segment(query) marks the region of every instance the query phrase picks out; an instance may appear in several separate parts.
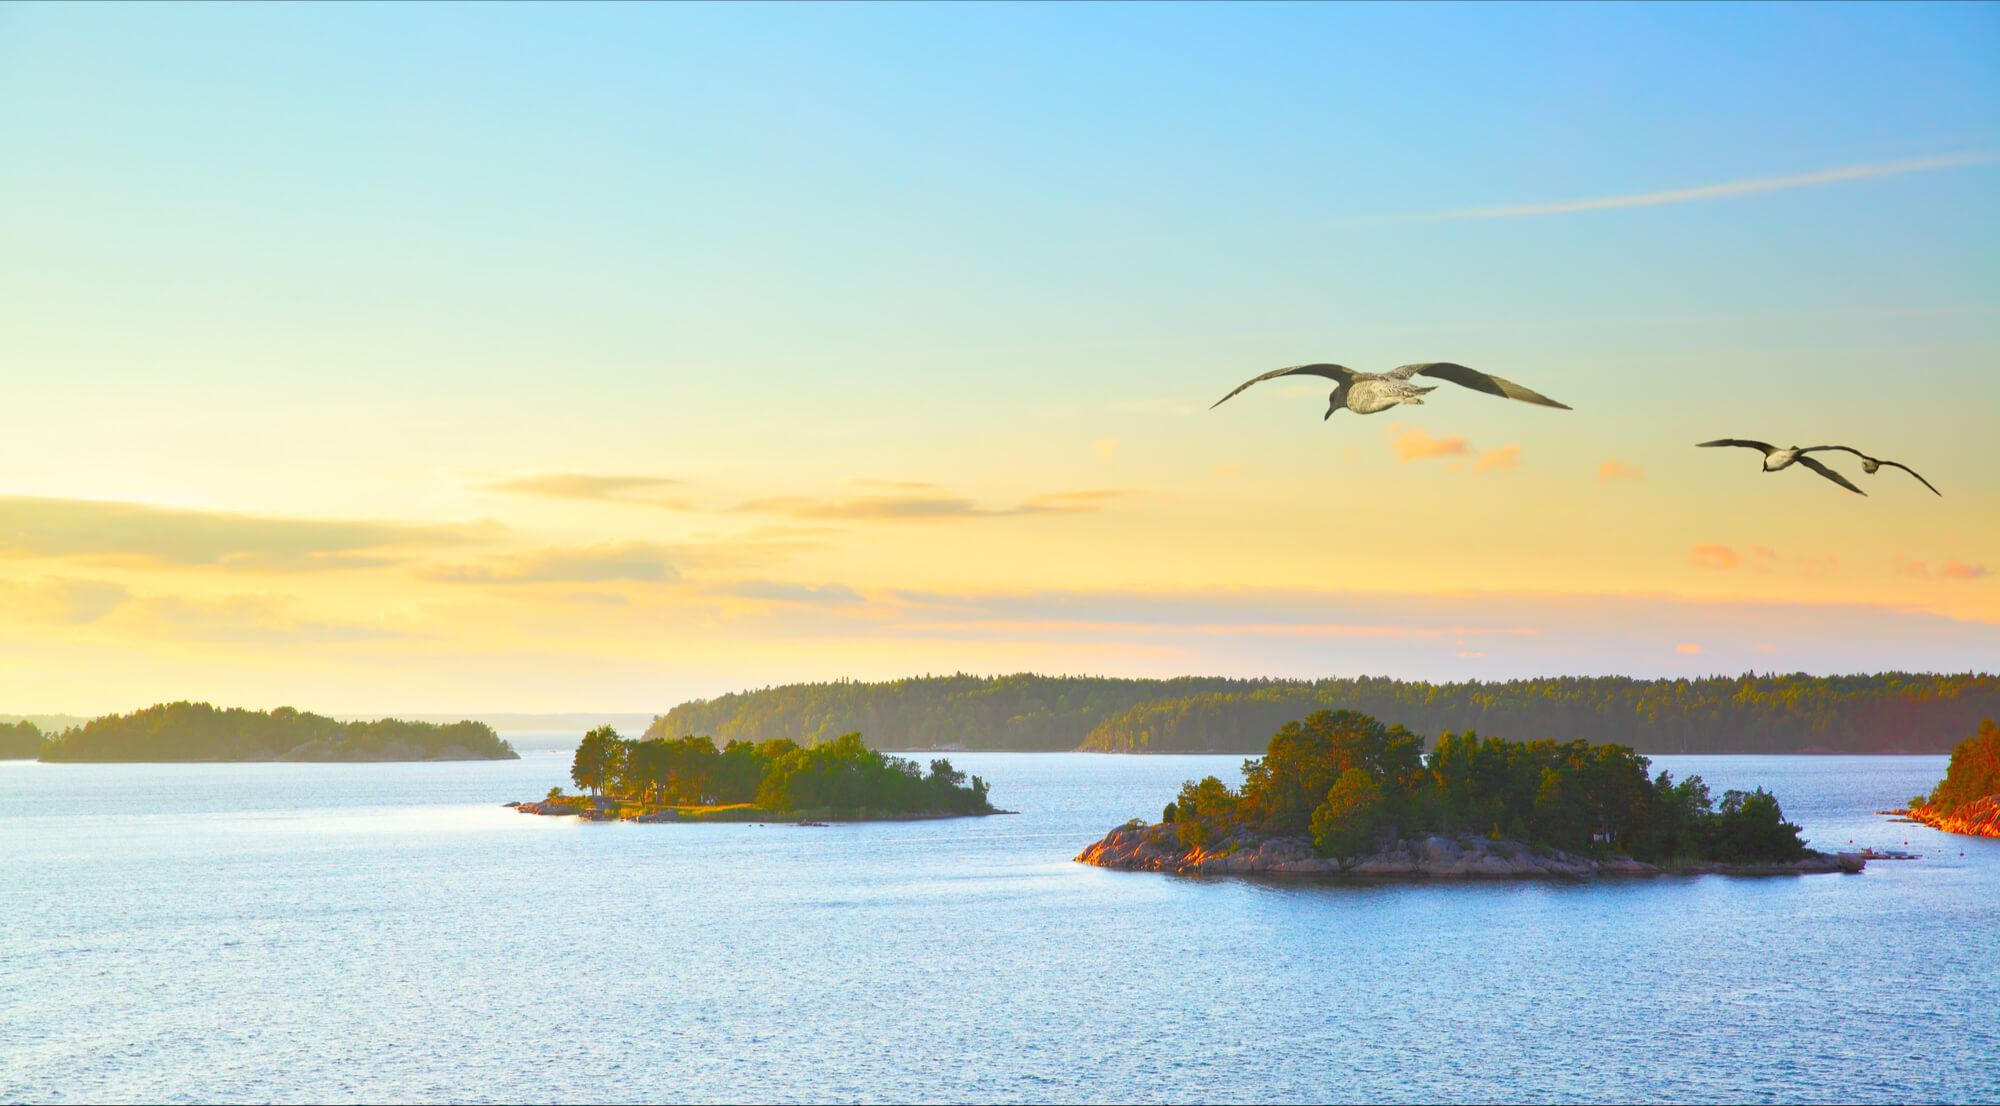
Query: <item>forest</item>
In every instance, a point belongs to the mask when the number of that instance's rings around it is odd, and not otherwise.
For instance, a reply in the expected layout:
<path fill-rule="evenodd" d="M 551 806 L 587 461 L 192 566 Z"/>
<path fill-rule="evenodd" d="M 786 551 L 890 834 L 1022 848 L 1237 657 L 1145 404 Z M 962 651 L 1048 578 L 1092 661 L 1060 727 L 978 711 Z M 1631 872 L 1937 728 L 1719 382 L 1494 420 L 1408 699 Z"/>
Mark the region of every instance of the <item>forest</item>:
<path fill-rule="evenodd" d="M 43 734 L 35 724 L 26 720 L 20 720 L 13 723 L 0 722 L 0 759 L 33 759 L 39 756 L 43 741 Z"/>
<path fill-rule="evenodd" d="M 646 736 L 710 732 L 720 740 L 758 742 L 785 736 L 808 745 L 857 730 L 885 749 L 1070 750 L 1105 752 L 1256 752 L 1276 728 L 1319 710 L 1356 710 L 1425 734 L 1469 729 L 1519 740 L 1552 738 L 1623 744 L 1647 753 L 1945 752 L 1984 717 L 2000 715 L 2000 676 L 1977 674 L 1888 673 L 1830 677 L 1766 674 L 1651 680 L 1616 677 L 1561 677 L 1493 682 L 1431 682 L 1362 677 L 1305 681 L 1192 677 L 1158 680 L 1019 674 L 999 677 L 929 676 L 874 683 L 847 681 L 777 686 L 683 703 L 656 720 Z"/>
<path fill-rule="evenodd" d="M 587 792 L 650 806 L 728 806 L 751 803 L 763 812 L 848 817 L 993 813 L 986 782 L 978 776 L 968 778 L 945 759 L 932 759 L 927 774 L 916 762 L 870 749 L 855 732 L 807 747 L 780 738 L 755 743 L 732 741 L 720 749 L 707 737 L 623 739 L 611 727 L 600 727 L 585 735 L 572 758 L 572 781 Z"/>
<path fill-rule="evenodd" d="M 1351 856 L 1366 852 L 1377 837 L 1477 833 L 1601 857 L 1615 852 L 1650 862 L 1716 861 L 1738 863 L 1794 860 L 1807 852 L 1795 825 L 1785 821 L 1777 799 L 1765 791 L 1728 791 L 1717 805 L 1699 776 L 1676 782 L 1667 772 L 1648 778 L 1649 760 L 1624 746 L 1552 741 L 1513 742 L 1469 732 L 1442 734 L 1427 756 L 1420 736 L 1354 711 L 1321 711 L 1282 727 L 1270 740 L 1262 758 L 1246 762 L 1244 784 L 1233 790 L 1213 776 L 1187 783 L 1162 814 L 1192 846 L 1224 839 L 1242 827 L 1262 836 L 1309 836 L 1322 855 Z"/>
<path fill-rule="evenodd" d="M 81 762 L 291 761 L 378 761 L 516 759 L 513 748 L 484 723 L 468 721 L 444 724 L 387 719 L 364 722 L 345 722 L 288 707 L 257 711 L 181 701 L 153 706 L 127 714 L 103 716 L 49 737 L 42 749 L 41 760 Z"/>

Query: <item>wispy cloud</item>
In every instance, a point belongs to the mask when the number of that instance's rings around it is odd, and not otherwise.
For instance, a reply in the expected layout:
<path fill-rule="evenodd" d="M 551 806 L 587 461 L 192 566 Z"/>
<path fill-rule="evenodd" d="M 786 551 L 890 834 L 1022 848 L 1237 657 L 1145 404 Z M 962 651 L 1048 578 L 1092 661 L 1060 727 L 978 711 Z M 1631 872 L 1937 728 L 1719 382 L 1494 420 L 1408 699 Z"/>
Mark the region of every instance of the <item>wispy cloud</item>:
<path fill-rule="evenodd" d="M 682 509 L 690 506 L 685 499 L 663 495 L 666 490 L 678 485 L 680 481 L 666 477 L 634 475 L 548 474 L 519 478 L 486 485 L 487 490 L 549 498 L 611 502 Z"/>
<path fill-rule="evenodd" d="M 1970 563 L 1955 559 L 1948 560 L 1938 567 L 1934 574 L 1926 561 L 1907 557 L 1897 557 L 1894 568 L 1899 574 L 1922 578 L 1938 578 L 1965 581 L 1980 579 L 1990 575 L 1991 571 L 1984 564 Z"/>
<path fill-rule="evenodd" d="M 645 543 L 606 544 L 578 549 L 551 549 L 469 565 L 435 566 L 420 570 L 419 577 L 438 582 L 506 585 L 556 583 L 606 583 L 617 582 L 672 583 L 680 578 L 666 547 Z"/>
<path fill-rule="evenodd" d="M 84 625 L 97 621 L 128 602 L 133 596 L 123 585 L 108 581 L 57 577 L 44 577 L 30 582 L 0 582 L 0 614 L 12 621 L 69 626 Z"/>
<path fill-rule="evenodd" d="M 1108 502 L 1137 493 L 1127 489 L 1085 489 L 1038 494 L 1012 506 L 989 506 L 967 497 L 945 494 L 842 497 L 783 496 L 748 500 L 733 509 L 738 512 L 781 515 L 796 518 L 823 520 L 911 522 L 941 521 L 1029 515 L 1086 513 L 1101 510 Z"/>
<path fill-rule="evenodd" d="M 766 580 L 746 580 L 719 585 L 709 590 L 717 593 L 736 597 L 782 602 L 819 604 L 861 602 L 862 596 L 851 588 L 840 584 L 808 585 Z"/>
<path fill-rule="evenodd" d="M 1512 444 L 1481 453 L 1473 469 L 1474 474 L 1498 470 L 1510 470 L 1516 468 L 1519 463 L 1522 446 L 1518 444 Z"/>
<path fill-rule="evenodd" d="M 130 503 L 0 495 L 0 556 L 140 561 L 176 565 L 208 565 L 251 571 L 298 571 L 375 567 L 392 562 L 379 551 L 443 547 L 490 539 L 501 531 L 496 523 L 428 525 L 391 522 L 287 518 L 161 507 Z"/>
<path fill-rule="evenodd" d="M 1441 221 L 1510 218 L 1667 205 L 1727 198 L 1827 184 L 1995 163 L 2000 160 L 2000 153 L 1964 153 L 1881 163 L 1844 166 L 1793 175 L 1748 179 L 1694 187 L 1551 202 L 1477 208 L 1391 217 L 1402 220 Z"/>
<path fill-rule="evenodd" d="M 1697 566 L 1715 569 L 1733 569 L 1741 563 L 1742 558 L 1732 547 L 1713 543 L 1705 543 L 1694 546 L 1690 553 L 1690 560 Z"/>
<path fill-rule="evenodd" d="M 1644 479 L 1644 472 L 1642 466 L 1628 465 L 1615 459 L 1606 459 L 1597 471 L 1597 479 L 1607 482 Z"/>
<path fill-rule="evenodd" d="M 1420 428 L 1411 427 L 1394 434 L 1392 447 L 1399 461 L 1412 461 L 1444 456 L 1465 456 L 1471 451 L 1468 441 L 1464 436 L 1454 435 L 1436 439 Z M 1391 427 L 1393 433 L 1397 428 Z"/>

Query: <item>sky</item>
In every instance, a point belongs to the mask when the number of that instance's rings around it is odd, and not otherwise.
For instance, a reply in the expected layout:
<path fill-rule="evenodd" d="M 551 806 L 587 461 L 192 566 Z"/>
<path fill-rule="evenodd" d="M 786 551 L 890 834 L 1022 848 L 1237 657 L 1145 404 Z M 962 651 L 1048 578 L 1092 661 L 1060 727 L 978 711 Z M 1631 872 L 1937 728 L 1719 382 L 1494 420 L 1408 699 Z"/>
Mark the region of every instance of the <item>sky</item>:
<path fill-rule="evenodd" d="M 772 683 L 962 671 L 1503 679 L 1533 675 L 1996 670 L 2000 650 L 2000 5 L 1939 5 L 91 5 L 5 3 L 0 22 L 0 711 L 100 713 L 182 698 L 339 712 L 663 711 L 683 699 Z M 1326 419 L 1323 381 L 1265 383 L 1210 411 L 1218 396 L 1268 368 L 1326 360 L 1369 371 L 1437 359 L 1501 374 L 1573 406 L 1554 411 L 1442 385 L 1424 406 Z M 1717 437 L 1847 444 L 1914 466 L 1944 493 L 1834 454 L 1865 499 L 1799 469 L 1762 475 L 1756 453 L 1692 448 Z"/>

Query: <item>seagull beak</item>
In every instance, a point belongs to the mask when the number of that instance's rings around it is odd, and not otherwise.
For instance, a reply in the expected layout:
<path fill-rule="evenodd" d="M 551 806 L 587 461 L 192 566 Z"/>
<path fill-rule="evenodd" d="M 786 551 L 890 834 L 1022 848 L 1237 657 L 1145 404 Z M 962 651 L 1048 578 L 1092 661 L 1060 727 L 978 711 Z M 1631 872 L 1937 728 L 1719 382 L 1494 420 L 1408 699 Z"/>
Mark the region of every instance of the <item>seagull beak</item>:
<path fill-rule="evenodd" d="M 1330 419 L 1331 415 L 1338 409 L 1334 406 L 1330 406 L 1323 416 L 1323 421 Z"/>

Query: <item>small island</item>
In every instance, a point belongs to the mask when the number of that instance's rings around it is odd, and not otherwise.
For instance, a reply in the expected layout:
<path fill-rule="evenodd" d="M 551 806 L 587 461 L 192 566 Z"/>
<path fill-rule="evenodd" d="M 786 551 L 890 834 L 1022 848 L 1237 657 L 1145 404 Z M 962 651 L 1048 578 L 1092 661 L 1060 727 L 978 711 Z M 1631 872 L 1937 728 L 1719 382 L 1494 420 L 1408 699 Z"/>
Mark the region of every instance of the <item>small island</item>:
<path fill-rule="evenodd" d="M 345 722 L 288 707 L 256 711 L 183 701 L 158 705 L 123 715 L 107 715 L 47 737 L 40 744 L 39 759 L 46 762 L 249 762 L 272 761 L 317 762 L 433 761 L 519 759 L 513 748 L 484 723 L 470 721 L 442 724 L 391 719 Z"/>
<path fill-rule="evenodd" d="M 719 750 L 710 737 L 626 740 L 609 726 L 591 730 L 579 743 L 572 762 L 571 780 L 588 794 L 565 795 L 555 787 L 544 800 L 506 804 L 525 814 L 579 816 L 588 820 L 765 822 L 780 820 L 810 822 L 933 819 L 1008 813 L 992 807 L 984 779 L 957 771 L 946 758 L 931 760 L 928 775 L 916 762 L 869 749 L 856 732 L 810 747 L 779 738 L 755 743 L 732 741 Z"/>
<path fill-rule="evenodd" d="M 1319 711 L 1278 731 L 1261 759 L 1246 761 L 1244 786 L 1233 790 L 1214 777 L 1187 783 L 1156 824 L 1136 819 L 1086 849 L 1076 860 L 1104 867 L 1192 874 L 1224 873 L 1340 877 L 1532 878 L 1588 879 L 1596 876 L 1712 873 L 1754 875 L 1861 871 L 1866 861 L 1856 854 L 1831 855 L 1809 850 L 1768 791 L 1726 792 L 1718 809 L 1701 777 L 1648 776 L 1649 761 L 1623 746 L 1551 741 L 1519 742 L 1446 732 L 1427 756 L 1417 735 L 1354 711 Z"/>
<path fill-rule="evenodd" d="M 1907 809 L 1890 812 L 1950 833 L 2000 838 L 2000 727 L 1991 719 L 1983 719 L 1976 734 L 1959 743 L 1952 751 L 1945 779 L 1927 796 L 1914 796 Z"/>

